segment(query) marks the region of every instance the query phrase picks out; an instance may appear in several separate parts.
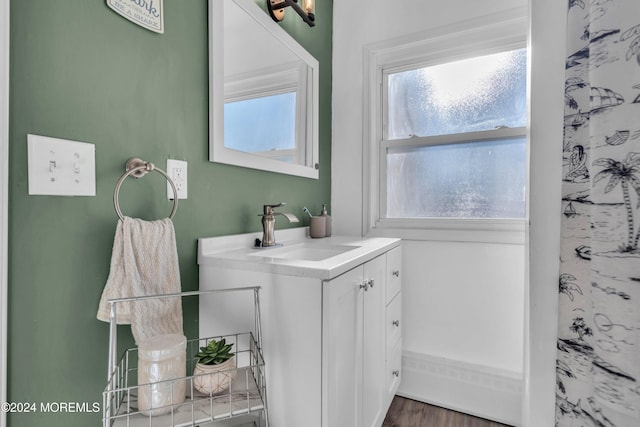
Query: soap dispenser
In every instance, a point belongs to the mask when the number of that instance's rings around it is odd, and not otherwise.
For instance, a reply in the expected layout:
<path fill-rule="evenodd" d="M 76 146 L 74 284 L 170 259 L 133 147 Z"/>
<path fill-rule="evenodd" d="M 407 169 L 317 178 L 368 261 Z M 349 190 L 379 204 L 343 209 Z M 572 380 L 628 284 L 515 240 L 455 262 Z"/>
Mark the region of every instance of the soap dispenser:
<path fill-rule="evenodd" d="M 326 204 L 323 204 L 322 210 L 321 212 L 321 216 L 325 217 L 326 229 L 325 236 L 327 237 L 331 236 L 331 230 L 332 232 L 331 225 L 331 216 L 327 214 Z"/>

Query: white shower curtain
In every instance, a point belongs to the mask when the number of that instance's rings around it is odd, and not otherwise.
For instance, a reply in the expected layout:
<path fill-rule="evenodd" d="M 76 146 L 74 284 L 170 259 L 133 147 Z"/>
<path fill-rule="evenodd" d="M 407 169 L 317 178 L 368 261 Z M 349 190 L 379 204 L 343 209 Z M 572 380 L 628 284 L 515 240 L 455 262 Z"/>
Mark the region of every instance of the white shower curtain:
<path fill-rule="evenodd" d="M 568 17 L 563 158 L 563 201 L 559 287 L 559 316 L 557 354 L 556 426 L 640 427 L 640 100 L 640 0 L 568 0 Z"/>

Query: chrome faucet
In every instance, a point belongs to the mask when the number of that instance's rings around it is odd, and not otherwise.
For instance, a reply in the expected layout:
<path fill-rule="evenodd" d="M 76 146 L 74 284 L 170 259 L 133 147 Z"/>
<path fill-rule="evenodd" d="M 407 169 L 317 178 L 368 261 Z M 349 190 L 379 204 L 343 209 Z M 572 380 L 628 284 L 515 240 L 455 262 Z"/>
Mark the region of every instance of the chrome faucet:
<path fill-rule="evenodd" d="M 274 209 L 278 207 L 286 205 L 285 201 L 280 203 L 275 205 L 263 205 L 263 214 L 259 215 L 262 216 L 263 236 L 260 246 L 265 247 L 275 246 L 276 244 L 274 233 L 275 223 L 275 215 L 281 215 L 287 218 L 290 223 L 295 223 L 300 221 L 295 215 L 288 213 L 275 212 Z"/>

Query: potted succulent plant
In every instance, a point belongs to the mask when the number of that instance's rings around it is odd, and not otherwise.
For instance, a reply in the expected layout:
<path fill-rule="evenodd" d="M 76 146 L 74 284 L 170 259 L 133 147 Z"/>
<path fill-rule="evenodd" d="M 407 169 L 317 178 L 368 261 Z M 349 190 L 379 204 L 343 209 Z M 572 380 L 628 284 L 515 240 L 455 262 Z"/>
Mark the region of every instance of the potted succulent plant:
<path fill-rule="evenodd" d="M 220 393 L 228 389 L 235 376 L 236 370 L 234 353 L 231 351 L 233 343 L 227 344 L 225 338 L 218 340 L 212 340 L 204 347 L 200 347 L 200 352 L 196 354 L 197 363 L 194 369 L 194 374 L 193 383 L 195 388 L 202 393 L 211 395 Z"/>

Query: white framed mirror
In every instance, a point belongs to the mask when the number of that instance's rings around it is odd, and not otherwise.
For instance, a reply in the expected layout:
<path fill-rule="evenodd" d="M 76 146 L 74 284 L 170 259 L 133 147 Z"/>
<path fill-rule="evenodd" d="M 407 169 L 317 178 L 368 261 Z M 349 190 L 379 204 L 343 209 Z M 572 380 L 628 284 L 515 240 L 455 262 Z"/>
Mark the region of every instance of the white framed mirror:
<path fill-rule="evenodd" d="M 210 122 L 209 137 L 209 161 L 317 179 L 319 175 L 318 132 L 319 65 L 317 60 L 263 11 L 254 0 L 209 0 L 209 64 L 210 68 L 209 105 Z"/>

